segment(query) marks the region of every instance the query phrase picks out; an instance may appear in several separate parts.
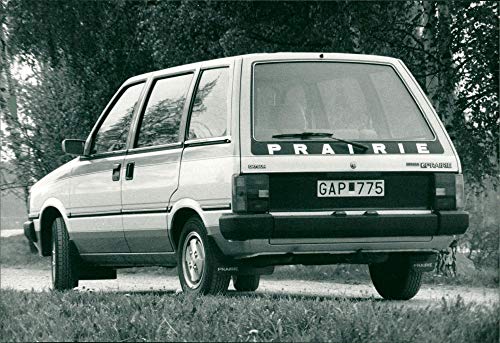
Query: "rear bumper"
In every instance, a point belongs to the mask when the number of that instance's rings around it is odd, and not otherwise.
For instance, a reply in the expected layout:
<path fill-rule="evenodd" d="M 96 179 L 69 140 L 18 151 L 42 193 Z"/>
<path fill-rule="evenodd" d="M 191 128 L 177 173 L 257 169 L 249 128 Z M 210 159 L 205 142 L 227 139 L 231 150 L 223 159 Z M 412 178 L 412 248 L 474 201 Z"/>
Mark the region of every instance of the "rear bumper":
<path fill-rule="evenodd" d="M 414 237 L 445 236 L 464 233 L 469 226 L 469 216 L 467 212 L 461 211 L 443 211 L 434 213 L 403 215 L 398 214 L 390 215 L 363 215 L 347 216 L 325 215 L 306 215 L 274 216 L 270 214 L 251 214 L 247 215 L 227 214 L 220 217 L 219 222 L 220 232 L 224 239 L 232 241 L 243 241 L 259 239 L 320 239 L 337 238 L 342 239 L 346 238 L 383 237 Z"/>

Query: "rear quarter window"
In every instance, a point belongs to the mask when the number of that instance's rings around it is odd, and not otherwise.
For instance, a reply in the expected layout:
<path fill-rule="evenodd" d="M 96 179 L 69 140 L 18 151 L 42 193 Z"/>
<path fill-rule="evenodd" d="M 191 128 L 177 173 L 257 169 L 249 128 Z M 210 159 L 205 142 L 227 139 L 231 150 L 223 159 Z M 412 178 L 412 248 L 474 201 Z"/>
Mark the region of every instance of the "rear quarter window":
<path fill-rule="evenodd" d="M 228 102 L 229 68 L 217 68 L 203 71 L 196 91 L 191 114 L 188 133 L 188 140 L 222 137 L 228 134 L 228 124 L 229 106 Z"/>

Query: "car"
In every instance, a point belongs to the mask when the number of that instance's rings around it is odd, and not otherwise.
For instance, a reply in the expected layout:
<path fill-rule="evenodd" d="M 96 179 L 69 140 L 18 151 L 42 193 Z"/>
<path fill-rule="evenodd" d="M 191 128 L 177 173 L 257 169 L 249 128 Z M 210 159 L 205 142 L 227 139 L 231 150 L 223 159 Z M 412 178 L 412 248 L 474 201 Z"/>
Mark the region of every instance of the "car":
<path fill-rule="evenodd" d="M 469 215 L 464 210 L 464 183 L 459 157 L 445 128 L 422 89 L 401 60 L 389 57 L 354 54 L 320 53 L 265 53 L 230 57 L 179 66 L 132 77 L 122 85 L 106 107 L 86 140 L 67 139 L 62 142 L 63 151 L 76 157 L 38 181 L 30 190 L 30 218 L 24 225 L 26 236 L 33 241 L 42 256 L 52 256 L 52 279 L 54 290 L 66 290 L 77 286 L 79 280 L 116 278 L 116 269 L 137 266 L 177 267 L 182 290 L 187 293 L 221 294 L 226 292 L 231 278 L 236 291 L 256 291 L 261 275 L 271 274 L 278 265 L 368 264 L 374 287 L 383 298 L 405 300 L 414 297 L 420 289 L 423 272 L 434 269 L 437 253 L 468 228 Z"/>

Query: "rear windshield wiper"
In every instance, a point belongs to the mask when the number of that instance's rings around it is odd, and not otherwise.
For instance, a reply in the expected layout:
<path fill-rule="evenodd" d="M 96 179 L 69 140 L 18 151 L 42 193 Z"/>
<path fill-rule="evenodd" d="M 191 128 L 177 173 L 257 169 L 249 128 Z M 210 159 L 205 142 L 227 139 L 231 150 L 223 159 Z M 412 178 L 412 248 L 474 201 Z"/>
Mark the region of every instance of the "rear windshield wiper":
<path fill-rule="evenodd" d="M 272 138 L 284 139 L 287 138 L 299 138 L 304 139 L 318 137 L 322 137 L 329 138 L 336 141 L 346 143 L 363 150 L 364 151 L 368 151 L 369 147 L 363 144 L 353 141 L 346 140 L 338 138 L 333 136 L 333 133 L 323 132 L 303 132 L 301 133 L 291 133 L 277 134 L 272 136 Z"/>

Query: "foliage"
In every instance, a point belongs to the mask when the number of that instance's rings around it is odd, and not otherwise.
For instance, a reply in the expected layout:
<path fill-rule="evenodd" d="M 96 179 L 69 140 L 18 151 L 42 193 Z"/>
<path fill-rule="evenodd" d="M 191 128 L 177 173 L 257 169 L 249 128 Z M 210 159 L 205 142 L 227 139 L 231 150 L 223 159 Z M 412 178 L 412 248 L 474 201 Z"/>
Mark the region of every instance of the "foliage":
<path fill-rule="evenodd" d="M 286 51 L 304 51 L 378 54 L 400 58 L 406 64 L 429 97 L 452 137 L 461 158 L 473 211 L 472 226 L 466 237 L 480 260 L 481 252 L 494 250 L 498 245 L 498 231 L 494 224 L 485 225 L 481 204 L 497 201 L 480 195 L 498 186 L 499 128 L 498 94 L 499 90 L 499 61 L 498 2 L 426 1 L 346 2 L 178 1 L 83 1 L 77 0 L 55 1 L 7 1 L 2 3 L 2 46 L 0 79 L 7 75 L 8 91 L 18 98 L 18 113 L 7 110 L 4 91 L 0 100 L 8 128 L 6 149 L 14 153 L 13 170 L 25 188 L 67 160 L 59 146 L 64 137 L 84 138 L 116 88 L 128 77 L 149 71 L 202 60 L 248 53 Z M 31 65 L 35 71 L 34 81 L 10 80 L 6 61 L 15 59 Z M 494 260 L 496 255 L 489 254 L 487 259 Z"/>
<path fill-rule="evenodd" d="M 8 133 L 7 147 L 14 154 L 15 160 L 16 174 L 22 184 L 30 184 L 69 160 L 68 156 L 62 154 L 61 143 L 65 137 L 86 138 L 87 133 L 85 128 L 93 124 L 88 116 L 81 116 L 85 100 L 80 84 L 69 75 L 65 67 L 56 68 L 43 68 L 39 77 L 43 82 L 32 84 L 28 83 L 21 85 L 17 88 L 17 97 L 23 108 L 15 114 L 8 112 L 4 118 L 7 125 L 6 129 Z"/>
<path fill-rule="evenodd" d="M 493 180 L 486 178 L 483 180 L 484 188 L 483 192 L 471 191 L 467 192 L 468 196 L 466 210 L 470 211 L 470 223 L 467 231 L 461 240 L 463 245 L 468 249 L 468 258 L 472 259 L 478 268 L 487 267 L 495 267 L 498 271 L 499 263 L 499 244 L 500 238 L 498 209 L 499 199 L 499 195 L 492 186 Z"/>
<path fill-rule="evenodd" d="M 33 63 L 33 59 L 54 68 L 65 64 L 72 79 L 80 80 L 85 99 L 81 104 L 85 106 L 85 111 L 81 114 L 89 117 L 93 123 L 113 93 L 126 78 L 152 69 L 149 51 L 141 47 L 138 38 L 139 34 L 138 23 L 144 20 L 144 12 L 145 2 L 120 0 L 91 2 L 75 0 L 61 1 L 8 1 L 7 5 L 9 41 L 11 54 L 29 63 Z"/>
<path fill-rule="evenodd" d="M 3 114 L 7 129 L 6 143 L 2 148 L 14 153 L 15 172 L 21 185 L 30 185 L 68 160 L 61 150 L 61 141 L 65 138 L 78 138 L 85 139 L 105 105 L 119 85 L 128 77 L 152 69 L 147 65 L 150 60 L 148 51 L 137 50 L 135 37 L 138 33 L 137 24 L 141 19 L 143 3 L 126 1 L 104 1 L 88 2 L 73 1 L 8 1 L 6 5 L 8 42 L 11 56 L 15 56 L 18 62 L 31 65 L 34 74 L 31 80 L 20 80 L 15 90 L 19 109 L 16 114 L 9 111 Z"/>
<path fill-rule="evenodd" d="M 458 82 L 458 88 L 456 98 L 456 106 L 451 123 L 452 131 L 455 135 L 455 143 L 464 165 L 464 173 L 475 185 L 492 184 L 496 187 L 498 183 L 498 169 L 500 128 L 499 105 L 499 35 L 498 2 L 484 2 L 480 5 L 474 4 L 458 6 L 454 11 L 453 43 L 455 58 L 453 73 L 461 76 Z"/>
<path fill-rule="evenodd" d="M 455 138 L 469 180 L 478 183 L 487 175 L 495 176 L 498 156 L 498 3 L 440 2 L 206 2 L 107 1 L 87 2 L 69 0 L 29 2 L 7 1 L 7 23 L 11 54 L 23 61 L 39 63 L 47 72 L 37 75 L 38 83 L 52 82 L 43 78 L 53 70 L 63 69 L 68 83 L 77 83 L 82 97 L 73 97 L 66 100 L 80 110 L 80 116 L 89 119 L 81 127 L 86 134 L 113 92 L 125 78 L 147 71 L 207 59 L 247 53 L 283 51 L 325 51 L 378 54 L 401 58 L 408 66 L 430 97 L 441 117 Z M 23 99 L 18 100 L 25 110 L 30 109 Z"/>

